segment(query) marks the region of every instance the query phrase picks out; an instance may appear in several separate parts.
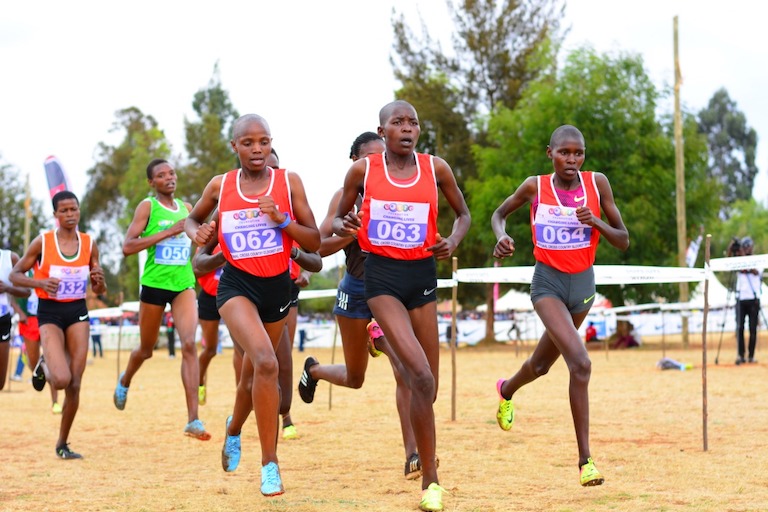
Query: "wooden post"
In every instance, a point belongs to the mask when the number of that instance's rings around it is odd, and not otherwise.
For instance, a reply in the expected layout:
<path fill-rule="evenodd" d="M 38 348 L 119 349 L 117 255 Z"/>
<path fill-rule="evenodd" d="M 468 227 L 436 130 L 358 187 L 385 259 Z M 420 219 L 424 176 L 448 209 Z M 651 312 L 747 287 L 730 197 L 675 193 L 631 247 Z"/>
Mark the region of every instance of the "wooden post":
<path fill-rule="evenodd" d="M 336 341 L 339 329 L 338 325 L 338 321 L 334 316 L 334 331 L 332 345 L 331 364 L 333 365 L 335 362 L 336 346 Z M 333 385 L 329 382 L 329 388 L 328 405 L 329 411 L 332 410 L 332 393 Z M 340 263 L 337 268 L 338 268 L 337 279 L 337 290 L 343 276 L 343 272 Z"/>
<path fill-rule="evenodd" d="M 456 356 L 457 324 L 457 293 L 458 283 L 454 283 L 452 290 L 452 315 L 451 334 L 449 342 L 451 353 L 452 378 L 451 385 L 451 421 L 456 421 L 456 395 L 457 379 Z M 454 256 L 452 259 L 452 277 L 455 281 L 457 275 L 458 259 Z"/>
<path fill-rule="evenodd" d="M 675 72 L 674 95 L 674 129 L 675 151 L 676 195 L 677 238 L 678 252 L 678 264 L 681 268 L 686 266 L 687 239 L 686 232 L 686 211 L 685 192 L 684 151 L 682 131 L 682 119 L 680 103 L 680 91 L 682 79 L 679 60 L 678 29 L 678 18 L 676 15 L 673 19 L 674 35 L 674 65 Z M 682 340 L 684 349 L 689 346 L 688 333 L 689 335 L 688 316 L 681 311 L 682 325 Z M 679 286 L 680 302 L 684 303 L 689 301 L 689 290 L 687 282 L 680 282 Z"/>
<path fill-rule="evenodd" d="M 703 449 L 706 453 L 708 449 L 708 428 L 707 430 L 708 416 L 707 383 L 707 327 L 709 304 L 708 298 L 709 288 L 709 277 L 705 278 L 704 299 L 703 323 L 702 332 L 702 418 L 703 440 Z M 705 256 L 705 268 L 709 270 L 711 238 L 711 234 L 706 235 Z"/>

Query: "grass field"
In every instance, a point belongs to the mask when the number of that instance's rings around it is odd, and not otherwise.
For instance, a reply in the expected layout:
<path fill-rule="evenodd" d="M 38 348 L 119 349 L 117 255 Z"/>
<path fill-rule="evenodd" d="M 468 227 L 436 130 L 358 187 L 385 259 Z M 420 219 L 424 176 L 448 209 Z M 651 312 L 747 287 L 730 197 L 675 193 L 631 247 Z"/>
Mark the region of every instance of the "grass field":
<path fill-rule="evenodd" d="M 654 366 L 663 354 L 658 343 L 627 351 L 592 351 L 591 410 L 591 443 L 593 458 L 606 479 L 604 486 L 583 489 L 578 483 L 577 452 L 567 394 L 568 372 L 560 360 L 548 374 L 516 394 L 517 420 L 511 432 L 502 432 L 496 424 L 495 379 L 512 374 L 526 357 L 527 347 L 518 352 L 511 346 L 463 348 L 457 352 L 456 421 L 451 421 L 451 359 L 449 350 L 442 351 L 440 388 L 436 409 L 441 484 L 450 492 L 444 499 L 446 511 L 768 511 L 768 364 L 734 366 L 734 339 L 725 338 L 718 366 L 713 364 L 717 344 L 710 341 L 708 360 L 708 451 L 703 451 L 702 387 L 702 353 L 699 339 L 688 350 L 668 341 L 665 355 L 697 366 L 691 371 L 659 371 Z M 259 493 L 260 453 L 253 415 L 243 430 L 243 458 L 236 473 L 224 473 L 219 462 L 225 423 L 234 399 L 231 350 L 215 358 L 210 367 L 208 401 L 199 414 L 214 437 L 206 443 L 182 436 L 186 415 L 179 372 L 180 358 L 169 360 L 165 351 L 157 351 L 134 378 L 125 411 L 117 411 L 112 403 L 117 353 L 109 352 L 86 368 L 79 412 L 69 440 L 72 448 L 86 457 L 80 461 L 61 461 L 53 454 L 60 416 L 51 415 L 48 391 L 36 393 L 28 382 L 14 383 L 10 391 L 0 392 L 0 511 L 312 511 L 416 511 L 421 482 L 403 479 L 404 455 L 394 401 L 394 381 L 385 358 L 371 360 L 365 385 L 359 391 L 333 387 L 330 411 L 328 383 L 319 384 L 314 405 L 303 404 L 294 388 L 293 419 L 302 438 L 280 443 L 278 450 L 286 494 L 269 500 Z M 307 354 L 329 363 L 331 349 L 294 354 L 296 378 Z M 757 358 L 768 358 L 765 333 L 761 333 Z"/>

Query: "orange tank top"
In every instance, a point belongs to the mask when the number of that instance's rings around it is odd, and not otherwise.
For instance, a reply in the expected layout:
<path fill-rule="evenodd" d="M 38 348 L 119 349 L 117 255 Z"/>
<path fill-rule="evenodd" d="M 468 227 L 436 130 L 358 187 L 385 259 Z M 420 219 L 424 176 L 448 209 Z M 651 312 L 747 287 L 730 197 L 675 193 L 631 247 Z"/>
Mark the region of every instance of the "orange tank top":
<path fill-rule="evenodd" d="M 432 252 L 425 249 L 435 244 L 437 229 L 437 183 L 432 155 L 416 153 L 416 174 L 412 179 L 404 183 L 393 179 L 388 172 L 384 154 L 376 154 L 367 156 L 363 198 L 361 209 L 363 213 L 362 226 L 358 233 L 358 242 L 363 251 L 398 260 L 417 260 L 433 257 Z"/>
<path fill-rule="evenodd" d="M 40 260 L 34 267 L 34 279 L 60 278 L 58 289 L 55 295 L 51 295 L 41 288 L 36 288 L 36 293 L 40 299 L 54 300 L 60 302 L 70 302 L 86 298 L 86 292 L 89 279 L 92 244 L 91 237 L 85 233 L 77 232 L 79 244 L 77 253 L 71 257 L 66 257 L 61 253 L 56 234 L 59 229 L 47 232 L 42 235 L 42 248 Z"/>
<path fill-rule="evenodd" d="M 219 200 L 219 244 L 226 259 L 230 264 L 243 271 L 259 277 L 272 277 L 287 271 L 293 239 L 288 236 L 267 215 L 262 215 L 258 206 L 259 197 L 268 195 L 273 198 L 277 208 L 294 220 L 287 169 L 270 169 L 270 181 L 266 191 L 254 197 L 246 197 L 241 191 L 239 180 L 241 171 L 237 169 L 226 173 L 222 179 Z"/>

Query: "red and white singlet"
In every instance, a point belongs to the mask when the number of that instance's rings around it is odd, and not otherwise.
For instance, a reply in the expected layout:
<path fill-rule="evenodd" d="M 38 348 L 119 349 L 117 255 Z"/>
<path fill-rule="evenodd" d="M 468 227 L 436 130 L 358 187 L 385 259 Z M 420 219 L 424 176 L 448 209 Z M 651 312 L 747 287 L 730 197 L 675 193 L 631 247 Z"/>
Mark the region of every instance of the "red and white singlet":
<path fill-rule="evenodd" d="M 577 207 L 588 206 L 596 216 L 600 216 L 600 198 L 593 171 L 578 172 L 578 177 L 582 188 L 573 191 L 573 205 L 564 205 L 553 186 L 554 174 L 537 177 L 538 194 L 536 203 L 531 205 L 530 219 L 534 245 L 534 255 L 535 259 L 565 273 L 572 274 L 582 272 L 594 264 L 596 251 L 600 235 L 598 230 L 580 223 L 575 215 Z"/>
<path fill-rule="evenodd" d="M 363 251 L 398 260 L 419 260 L 432 257 L 432 252 L 425 249 L 435 244 L 437 228 L 437 183 L 432 155 L 416 153 L 416 172 L 413 178 L 403 182 L 393 179 L 389 174 L 385 160 L 385 154 L 376 154 L 367 156 L 362 207 L 362 228 L 358 232 L 358 242 Z"/>
<path fill-rule="evenodd" d="M 292 208 L 290 190 L 287 170 L 268 168 L 270 172 L 270 181 L 266 190 L 254 197 L 246 197 L 241 191 L 239 179 L 241 171 L 237 169 L 227 172 L 222 179 L 219 198 L 219 244 L 226 259 L 233 266 L 252 275 L 260 277 L 272 277 L 287 271 L 293 239 L 286 235 L 269 216 L 261 214 L 258 204 L 259 197 L 269 195 L 274 199 L 276 207 L 291 218 L 295 219 Z"/>
<path fill-rule="evenodd" d="M 215 297 L 217 292 L 219 282 L 223 267 L 220 267 L 215 270 L 199 277 L 197 280 L 203 290 L 210 295 Z M 211 254 L 214 255 L 221 251 L 221 246 L 217 244 Z"/>

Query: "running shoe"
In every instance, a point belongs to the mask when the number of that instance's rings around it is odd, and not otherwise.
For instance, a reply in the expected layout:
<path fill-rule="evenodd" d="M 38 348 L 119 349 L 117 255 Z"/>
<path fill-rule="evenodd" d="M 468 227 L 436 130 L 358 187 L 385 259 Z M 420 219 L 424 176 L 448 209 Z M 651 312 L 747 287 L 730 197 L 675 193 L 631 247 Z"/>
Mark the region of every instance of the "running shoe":
<path fill-rule="evenodd" d="M 192 437 L 204 441 L 210 440 L 211 436 L 205 429 L 203 424 L 201 420 L 195 419 L 187 424 L 184 430 L 184 434 L 187 436 Z"/>
<path fill-rule="evenodd" d="M 367 324 L 367 330 L 369 334 L 368 345 L 368 351 L 372 357 L 379 357 L 383 352 L 377 349 L 375 345 L 376 341 L 384 336 L 383 332 L 377 322 L 374 320 Z"/>
<path fill-rule="evenodd" d="M 41 391 L 45 388 L 46 380 L 45 373 L 43 367 L 44 361 L 44 357 L 41 355 L 36 366 L 33 371 L 32 383 L 33 387 L 36 391 Z"/>
<path fill-rule="evenodd" d="M 405 462 L 405 467 L 404 472 L 406 480 L 413 480 L 419 478 L 422 474 L 422 470 L 420 460 L 418 453 L 412 453 Z"/>
<path fill-rule="evenodd" d="M 582 486 L 596 486 L 604 483 L 604 478 L 597 469 L 591 457 L 590 456 L 585 464 L 580 467 L 580 482 Z"/>
<path fill-rule="evenodd" d="M 22 376 L 14 374 L 10 378 L 11 381 L 14 381 L 19 382 L 23 380 Z"/>
<path fill-rule="evenodd" d="M 56 454 L 59 458 L 64 459 L 82 459 L 82 455 L 79 454 L 69 449 L 68 443 L 64 443 L 66 444 L 56 447 Z"/>
<path fill-rule="evenodd" d="M 199 405 L 205 405 L 207 396 L 206 390 L 206 386 L 201 384 L 198 388 L 198 393 Z"/>
<path fill-rule="evenodd" d="M 501 391 L 502 384 L 504 383 L 505 379 L 499 379 L 496 386 L 500 401 L 499 404 L 497 414 L 497 420 L 499 425 L 502 430 L 508 431 L 511 429 L 514 422 L 514 406 L 511 399 L 509 401 L 503 397 Z"/>
<path fill-rule="evenodd" d="M 406 480 L 414 480 L 422 476 L 422 468 L 419 455 L 418 453 L 412 453 L 405 462 L 405 467 L 404 472 Z M 439 467 L 439 458 L 435 457 L 436 467 Z"/>
<path fill-rule="evenodd" d="M 122 385 L 121 383 L 124 373 L 121 373 L 118 379 L 115 391 L 114 392 L 113 400 L 115 405 L 118 410 L 124 410 L 126 403 L 127 399 L 128 387 Z"/>
<path fill-rule="evenodd" d="M 240 435 L 228 435 L 228 428 L 232 420 L 232 416 L 229 416 L 226 421 L 225 428 L 225 441 L 222 450 L 222 466 L 225 472 L 232 472 L 236 470 L 239 464 L 241 453 L 241 440 Z"/>
<path fill-rule="evenodd" d="M 299 381 L 298 389 L 300 396 L 305 403 L 312 403 L 314 399 L 314 396 L 318 381 L 311 376 L 310 369 L 313 366 L 320 363 L 314 357 L 310 356 L 305 361 L 304 368 Z"/>
<path fill-rule="evenodd" d="M 296 427 L 293 424 L 283 427 L 283 439 L 287 440 L 298 439 L 299 437 Z"/>
<path fill-rule="evenodd" d="M 422 497 L 418 508 L 423 511 L 439 511 L 443 510 L 442 495 L 446 492 L 444 488 L 433 482 L 425 489 L 423 491 Z"/>
<path fill-rule="evenodd" d="M 285 490 L 282 483 L 278 466 L 275 462 L 270 462 L 261 468 L 261 493 L 265 496 L 275 496 L 283 494 Z"/>
<path fill-rule="evenodd" d="M 54 402 L 52 405 L 52 414 L 61 414 L 63 410 L 62 405 L 61 406 L 58 402 Z"/>

